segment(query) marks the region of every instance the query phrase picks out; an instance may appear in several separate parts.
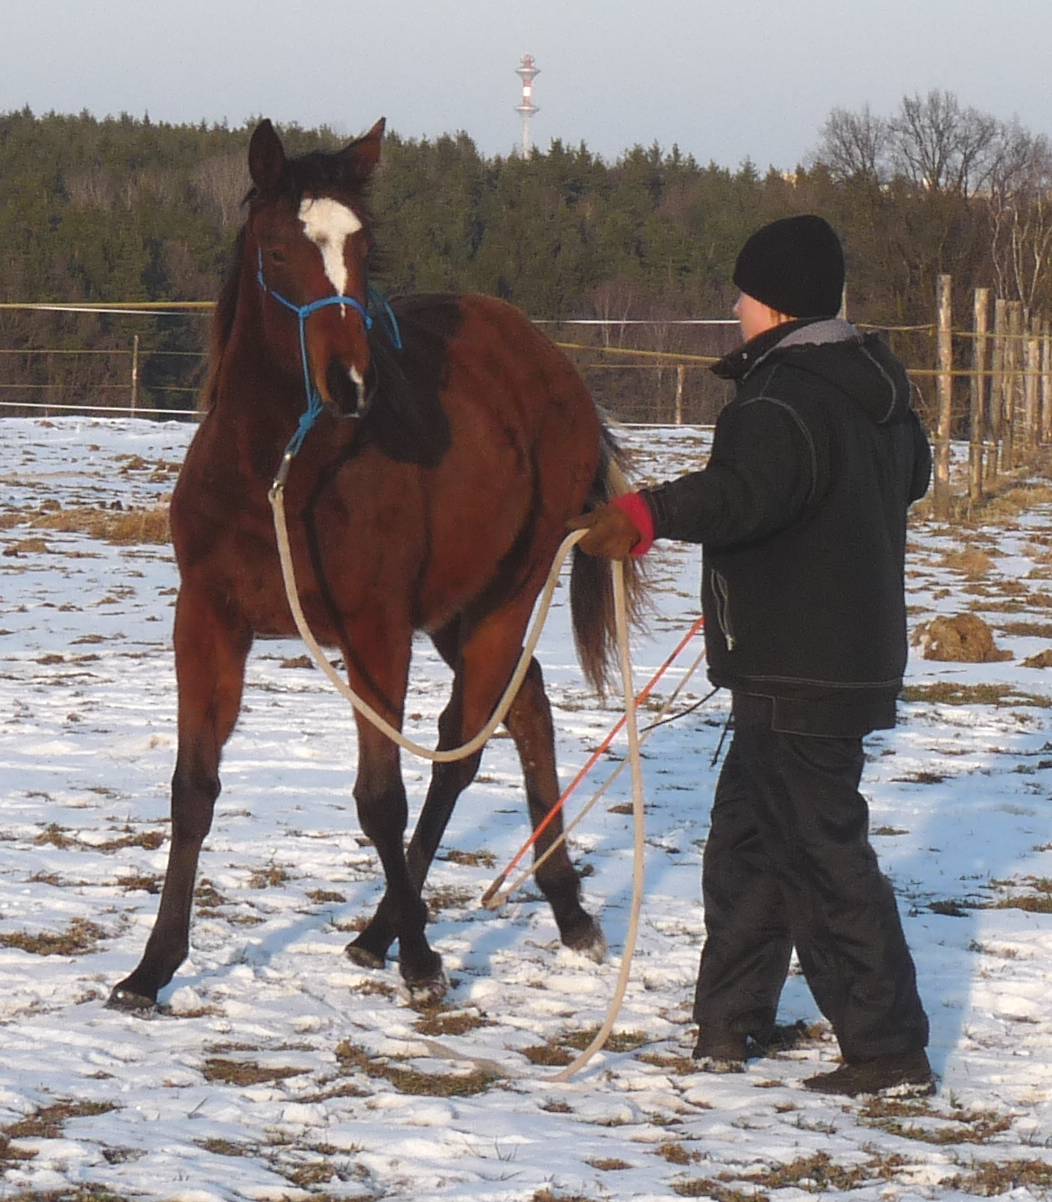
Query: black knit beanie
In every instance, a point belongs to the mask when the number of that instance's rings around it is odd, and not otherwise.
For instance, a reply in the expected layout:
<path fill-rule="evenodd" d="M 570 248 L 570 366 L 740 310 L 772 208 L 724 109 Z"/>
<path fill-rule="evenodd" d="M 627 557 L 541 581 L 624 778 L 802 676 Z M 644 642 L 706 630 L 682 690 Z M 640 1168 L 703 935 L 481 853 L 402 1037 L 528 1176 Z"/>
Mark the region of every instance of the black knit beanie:
<path fill-rule="evenodd" d="M 835 316 L 840 309 L 845 276 L 843 252 L 837 234 L 823 218 L 815 215 L 800 215 L 775 221 L 759 229 L 749 237 L 738 256 L 732 279 L 741 291 L 777 311 L 791 317 L 804 318 Z"/>

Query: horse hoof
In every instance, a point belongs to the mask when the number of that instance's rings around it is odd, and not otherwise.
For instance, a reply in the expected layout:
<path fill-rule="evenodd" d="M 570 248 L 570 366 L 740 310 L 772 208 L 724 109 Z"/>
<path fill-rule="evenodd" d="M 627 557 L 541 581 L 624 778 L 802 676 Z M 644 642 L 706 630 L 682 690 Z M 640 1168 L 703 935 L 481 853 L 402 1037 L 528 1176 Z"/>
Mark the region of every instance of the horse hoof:
<path fill-rule="evenodd" d="M 607 950 L 607 944 L 601 928 L 594 921 L 590 921 L 589 926 L 564 939 L 564 945 L 574 951 L 599 964 L 604 962 Z"/>
<path fill-rule="evenodd" d="M 368 969 L 379 969 L 385 966 L 385 957 L 362 945 L 357 941 L 353 941 L 346 946 L 345 953 L 350 960 L 360 967 Z"/>
<path fill-rule="evenodd" d="M 149 1017 L 161 1011 L 155 1000 L 118 985 L 112 991 L 106 1003 L 106 1008 L 141 1017 Z"/>
<path fill-rule="evenodd" d="M 405 983 L 409 996 L 410 1005 L 414 1008 L 427 1009 L 432 1008 L 440 1004 L 448 992 L 450 985 L 449 981 L 444 971 L 440 969 L 437 975 L 424 979 Z"/>

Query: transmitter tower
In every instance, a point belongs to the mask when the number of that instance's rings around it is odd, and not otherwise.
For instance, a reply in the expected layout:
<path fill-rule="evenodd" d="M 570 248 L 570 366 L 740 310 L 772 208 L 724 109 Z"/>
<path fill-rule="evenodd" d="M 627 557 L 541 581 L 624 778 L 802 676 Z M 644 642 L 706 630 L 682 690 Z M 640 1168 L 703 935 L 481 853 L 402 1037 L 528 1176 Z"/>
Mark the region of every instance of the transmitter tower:
<path fill-rule="evenodd" d="M 533 80 L 539 72 L 532 55 L 524 54 L 516 71 L 522 81 L 521 103 L 514 108 L 521 116 L 521 153 L 524 158 L 528 157 L 532 149 L 531 128 L 531 119 L 540 109 L 533 103 Z"/>

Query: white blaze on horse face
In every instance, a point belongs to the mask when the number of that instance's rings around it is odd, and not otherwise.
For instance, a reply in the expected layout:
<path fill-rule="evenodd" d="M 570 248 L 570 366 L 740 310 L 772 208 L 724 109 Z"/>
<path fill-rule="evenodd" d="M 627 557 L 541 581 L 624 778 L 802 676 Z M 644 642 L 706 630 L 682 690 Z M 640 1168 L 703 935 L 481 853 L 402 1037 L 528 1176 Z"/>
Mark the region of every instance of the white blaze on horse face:
<path fill-rule="evenodd" d="M 347 206 L 329 197 L 309 197 L 302 201 L 298 214 L 307 237 L 318 247 L 322 257 L 325 272 L 337 295 L 345 295 L 348 274 L 344 255 L 346 239 L 363 228 L 361 219 Z M 341 306 L 341 313 L 345 312 L 345 306 Z"/>

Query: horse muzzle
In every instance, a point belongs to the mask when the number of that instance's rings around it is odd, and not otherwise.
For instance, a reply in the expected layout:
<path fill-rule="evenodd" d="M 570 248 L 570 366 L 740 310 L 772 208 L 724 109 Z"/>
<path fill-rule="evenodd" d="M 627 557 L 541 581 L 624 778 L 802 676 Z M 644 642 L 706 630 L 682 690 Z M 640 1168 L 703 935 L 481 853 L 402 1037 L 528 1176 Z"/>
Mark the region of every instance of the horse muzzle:
<path fill-rule="evenodd" d="M 357 313 L 333 307 L 315 317 L 306 334 L 311 373 L 317 392 L 325 406 L 337 417 L 361 416 L 366 406 L 366 381 L 370 372 L 371 355 L 366 326 Z"/>
<path fill-rule="evenodd" d="M 362 416 L 367 406 L 365 379 L 364 375 L 357 366 L 348 367 L 339 359 L 332 359 L 324 375 L 318 379 L 317 386 L 323 402 L 336 416 L 343 417 Z"/>

